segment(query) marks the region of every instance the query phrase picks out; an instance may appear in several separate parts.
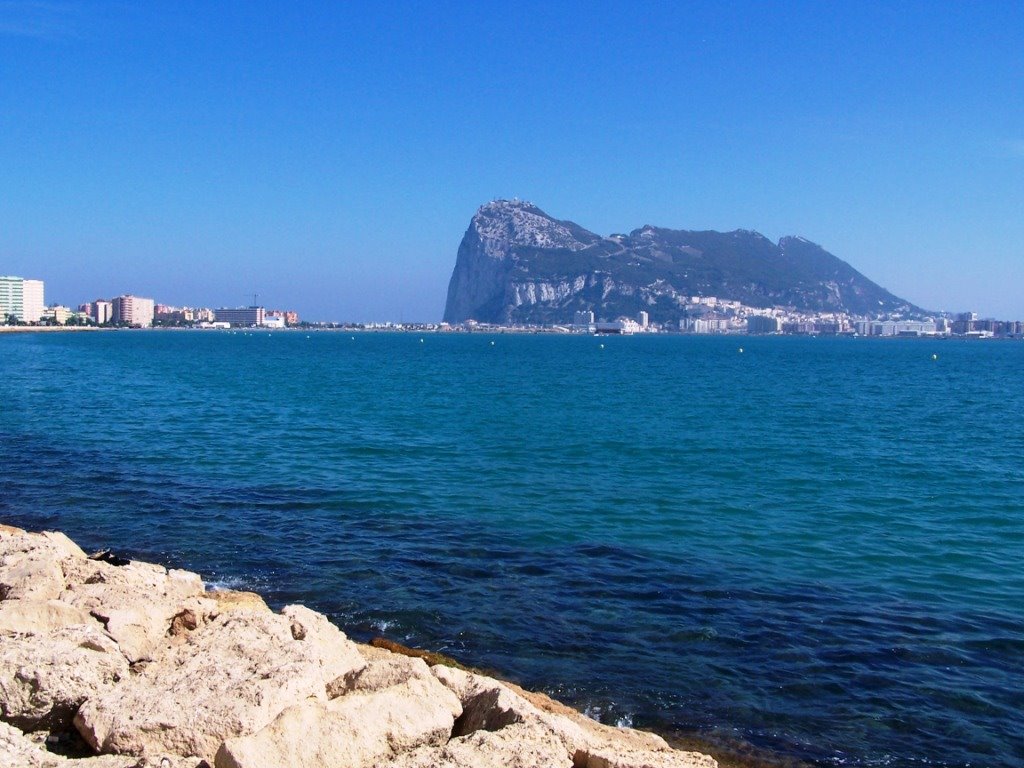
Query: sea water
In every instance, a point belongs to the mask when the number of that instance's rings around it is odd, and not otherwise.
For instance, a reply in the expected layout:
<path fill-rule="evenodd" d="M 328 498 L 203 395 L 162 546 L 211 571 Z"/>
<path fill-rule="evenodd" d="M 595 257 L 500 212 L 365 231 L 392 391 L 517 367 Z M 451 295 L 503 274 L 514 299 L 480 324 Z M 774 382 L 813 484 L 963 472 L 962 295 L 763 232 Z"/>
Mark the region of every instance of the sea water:
<path fill-rule="evenodd" d="M 41 334 L 0 337 L 0 521 L 35 529 L 60 528 L 82 544 L 199 571 L 210 584 L 261 591 L 274 605 L 300 601 L 326 613 L 356 640 L 379 635 L 440 651 L 559 697 L 602 720 L 738 743 L 822 765 L 1023 765 L 1024 741 L 1024 343 L 865 339 L 533 336 L 238 331 Z"/>

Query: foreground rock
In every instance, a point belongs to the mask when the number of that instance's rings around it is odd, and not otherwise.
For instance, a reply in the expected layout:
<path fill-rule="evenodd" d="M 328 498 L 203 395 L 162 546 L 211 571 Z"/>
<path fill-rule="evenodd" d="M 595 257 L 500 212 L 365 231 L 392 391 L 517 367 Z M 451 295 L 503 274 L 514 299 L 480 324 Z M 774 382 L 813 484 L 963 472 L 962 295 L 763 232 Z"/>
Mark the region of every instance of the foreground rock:
<path fill-rule="evenodd" d="M 202 768 L 203 762 L 197 758 L 183 758 L 175 756 L 165 756 L 145 758 L 130 756 L 99 756 L 81 759 L 69 759 L 45 750 L 43 745 L 26 736 L 19 730 L 0 721 L 0 768 Z"/>
<path fill-rule="evenodd" d="M 269 726 L 250 736 L 227 741 L 216 755 L 216 768 L 299 768 L 322 765 L 349 768 L 390 763 L 400 754 L 426 745 L 440 746 L 447 742 L 461 707 L 457 698 L 435 679 L 423 661 L 399 658 L 372 660 L 369 667 L 355 675 L 351 675 L 335 690 L 339 695 L 326 703 L 313 700 L 286 710 Z"/>
<path fill-rule="evenodd" d="M 225 613 L 192 635 L 185 644 L 168 647 L 138 674 L 84 703 L 74 721 L 80 733 L 96 751 L 138 754 L 165 752 L 203 757 L 212 763 L 223 740 L 260 730 L 288 707 L 312 699 L 326 702 L 328 685 L 366 664 L 354 645 L 324 617 L 300 606 L 290 606 L 279 615 L 261 612 Z"/>
<path fill-rule="evenodd" d="M 296 605 L 274 614 L 257 594 L 207 592 L 199 575 L 109 556 L 93 560 L 62 534 L 35 534 L 0 525 L 0 768 L 372 768 L 376 766 L 474 768 L 561 766 L 568 768 L 715 768 L 707 756 L 672 750 L 655 734 L 605 727 L 550 699 L 485 676 L 439 664 L 439 657 L 414 658 L 380 648 L 356 645 L 322 615 Z M 77 743 L 96 755 L 72 760 L 45 748 Z"/>
<path fill-rule="evenodd" d="M 82 624 L 38 633 L 21 633 L 5 635 L 0 646 L 0 718 L 24 730 L 44 729 L 58 731 L 69 729 L 76 712 L 85 701 L 98 697 L 129 676 L 129 665 L 113 640 L 97 625 Z"/>

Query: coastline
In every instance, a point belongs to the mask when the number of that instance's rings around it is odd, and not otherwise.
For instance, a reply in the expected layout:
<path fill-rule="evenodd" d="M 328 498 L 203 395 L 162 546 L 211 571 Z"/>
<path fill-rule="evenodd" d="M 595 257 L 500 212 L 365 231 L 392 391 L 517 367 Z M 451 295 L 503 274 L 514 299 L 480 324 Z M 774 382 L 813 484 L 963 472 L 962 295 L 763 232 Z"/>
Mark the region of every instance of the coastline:
<path fill-rule="evenodd" d="M 679 750 L 652 732 L 602 725 L 549 697 L 467 668 L 443 656 L 380 640 L 367 645 L 353 642 L 323 615 L 296 604 L 274 613 L 257 593 L 209 589 L 198 574 L 120 557 L 108 551 L 89 556 L 61 532 L 32 533 L 0 523 L 0 721 L 0 765 L 79 768 L 125 768 L 143 766 L 182 768 L 268 768 L 281 765 L 446 767 L 561 765 L 576 768 L 716 768 L 717 760 L 694 749 Z M 722 767 L 754 764 L 729 760 Z"/>
<path fill-rule="evenodd" d="M 76 332 L 90 332 L 117 329 L 103 328 L 95 326 L 0 326 L 0 334 L 35 333 Z"/>
<path fill-rule="evenodd" d="M 783 339 L 848 339 L 888 342 L 899 341 L 933 342 L 1024 342 L 1024 336 L 921 335 L 917 336 L 881 335 L 794 333 L 753 334 L 734 332 L 710 333 L 695 333 L 679 331 L 660 331 L 656 333 L 586 333 L 570 331 L 563 327 L 538 327 L 494 326 L 470 330 L 456 327 L 441 328 L 430 325 L 411 324 L 405 327 L 368 327 L 353 325 L 271 328 L 262 327 L 210 328 L 176 326 L 132 327 L 88 326 L 0 326 L 0 336 L 5 334 L 126 331 L 135 332 L 218 333 L 250 335 L 255 333 L 290 334 L 371 334 L 486 336 L 575 336 L 585 338 L 712 338 L 738 340 Z"/>

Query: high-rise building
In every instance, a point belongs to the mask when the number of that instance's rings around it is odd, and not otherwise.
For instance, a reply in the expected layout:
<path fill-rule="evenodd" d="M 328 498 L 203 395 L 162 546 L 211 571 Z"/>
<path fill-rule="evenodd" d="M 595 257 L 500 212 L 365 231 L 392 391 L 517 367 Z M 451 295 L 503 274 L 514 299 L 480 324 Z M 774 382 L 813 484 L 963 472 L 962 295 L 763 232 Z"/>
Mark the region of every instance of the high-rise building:
<path fill-rule="evenodd" d="M 113 318 L 113 302 L 101 299 L 97 299 L 92 305 L 92 319 L 99 325 L 111 322 Z"/>
<path fill-rule="evenodd" d="M 11 276 L 0 276 L 0 321 L 6 322 L 11 318 L 20 323 L 23 315 L 23 278 Z"/>
<path fill-rule="evenodd" d="M 132 295 L 123 295 L 113 299 L 113 321 L 133 327 L 151 327 L 153 323 L 155 303 L 153 299 L 136 297 Z"/>
<path fill-rule="evenodd" d="M 595 323 L 595 317 L 593 311 L 590 310 L 576 311 L 574 315 L 573 325 L 579 328 L 588 328 Z"/>
<path fill-rule="evenodd" d="M 19 322 L 39 322 L 42 316 L 44 308 L 44 281 L 12 276 L 0 276 L 0 322 L 6 321 L 9 316 L 13 316 Z"/>
<path fill-rule="evenodd" d="M 23 321 L 31 323 L 39 322 L 42 316 L 45 307 L 44 298 L 44 282 L 40 280 L 30 279 L 23 280 Z"/>
<path fill-rule="evenodd" d="M 637 318 L 637 322 L 641 329 L 647 329 L 649 325 L 649 316 L 648 312 L 644 311 L 639 311 Z"/>
<path fill-rule="evenodd" d="M 779 333 L 782 329 L 782 324 L 780 319 L 776 317 L 760 315 L 753 315 L 747 318 L 747 330 L 749 334 L 774 334 Z"/>

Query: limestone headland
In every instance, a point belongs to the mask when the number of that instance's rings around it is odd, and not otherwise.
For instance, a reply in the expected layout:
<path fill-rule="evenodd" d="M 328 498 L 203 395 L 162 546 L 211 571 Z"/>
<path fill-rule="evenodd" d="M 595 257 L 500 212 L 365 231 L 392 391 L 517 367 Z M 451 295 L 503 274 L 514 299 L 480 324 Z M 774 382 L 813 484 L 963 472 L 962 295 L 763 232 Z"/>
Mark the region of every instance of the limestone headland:
<path fill-rule="evenodd" d="M 0 768 L 542 768 L 717 768 L 711 756 L 672 749 L 659 735 L 602 725 L 547 697 L 472 671 L 451 666 L 433 654 L 414 656 L 352 641 L 323 615 L 297 604 L 275 612 L 255 593 L 209 590 L 199 574 L 126 559 L 104 552 L 90 556 L 60 532 L 33 533 L 0 524 Z"/>

